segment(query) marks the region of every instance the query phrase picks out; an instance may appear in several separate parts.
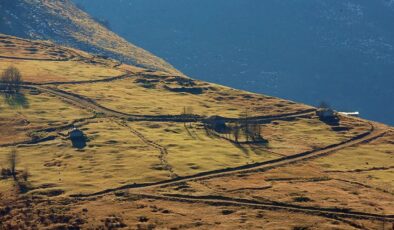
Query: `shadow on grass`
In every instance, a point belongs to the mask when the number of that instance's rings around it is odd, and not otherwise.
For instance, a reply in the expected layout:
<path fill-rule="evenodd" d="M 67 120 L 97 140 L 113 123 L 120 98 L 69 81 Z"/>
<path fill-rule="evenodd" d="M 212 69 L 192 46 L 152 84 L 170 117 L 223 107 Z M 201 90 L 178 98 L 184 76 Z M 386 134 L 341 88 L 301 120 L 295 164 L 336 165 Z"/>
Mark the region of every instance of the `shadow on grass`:
<path fill-rule="evenodd" d="M 3 96 L 4 100 L 4 102 L 13 108 L 29 108 L 29 102 L 27 98 L 22 92 L 10 93 L 2 92 L 1 95 Z"/>

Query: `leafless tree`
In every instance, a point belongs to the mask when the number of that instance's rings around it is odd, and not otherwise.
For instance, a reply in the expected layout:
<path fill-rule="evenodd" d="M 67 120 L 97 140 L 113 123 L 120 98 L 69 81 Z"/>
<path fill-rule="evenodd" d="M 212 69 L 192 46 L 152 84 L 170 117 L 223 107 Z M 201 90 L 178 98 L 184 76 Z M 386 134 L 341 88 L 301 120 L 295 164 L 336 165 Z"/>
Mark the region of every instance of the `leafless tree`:
<path fill-rule="evenodd" d="M 233 128 L 234 141 L 237 143 L 239 142 L 240 132 L 240 127 L 239 125 L 235 125 Z"/>
<path fill-rule="evenodd" d="M 240 126 L 243 133 L 245 137 L 247 142 L 249 141 L 249 137 L 248 128 L 250 123 L 250 119 L 249 114 L 247 110 L 244 111 L 246 112 L 243 112 L 240 116 Z"/>
<path fill-rule="evenodd" d="M 327 109 L 331 108 L 330 104 L 324 101 L 321 101 L 318 106 L 318 108 L 323 109 Z"/>
<path fill-rule="evenodd" d="M 25 182 L 27 182 L 30 175 L 28 168 L 24 168 L 26 169 L 22 172 L 22 177 Z"/>
<path fill-rule="evenodd" d="M 11 172 L 11 174 L 16 181 L 16 174 L 17 158 L 17 153 L 16 149 L 12 149 L 9 154 L 9 163 L 10 167 L 9 165 Z"/>
<path fill-rule="evenodd" d="M 16 67 L 11 66 L 2 72 L 2 73 L 0 77 L 0 80 L 3 85 L 3 87 L 6 91 L 11 92 L 18 92 L 20 88 L 20 86 L 22 82 L 22 76 L 20 72 Z"/>

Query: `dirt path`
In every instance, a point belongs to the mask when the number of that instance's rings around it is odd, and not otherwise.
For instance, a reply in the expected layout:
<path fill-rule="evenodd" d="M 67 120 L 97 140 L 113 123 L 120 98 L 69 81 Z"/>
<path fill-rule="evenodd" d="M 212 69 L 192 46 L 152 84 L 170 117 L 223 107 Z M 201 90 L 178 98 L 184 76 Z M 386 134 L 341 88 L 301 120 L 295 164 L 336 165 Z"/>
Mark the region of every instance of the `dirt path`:
<path fill-rule="evenodd" d="M 24 82 L 25 85 L 35 86 L 39 86 L 58 85 L 68 85 L 87 84 L 98 83 L 109 82 L 117 80 L 121 80 L 134 77 L 138 75 L 130 74 L 132 73 L 127 73 L 118 76 L 110 77 L 104 77 L 101 79 L 89 80 L 77 81 L 57 82 L 40 83 L 28 82 Z"/>
<path fill-rule="evenodd" d="M 253 208 L 257 209 L 274 210 L 282 210 L 290 212 L 299 212 L 312 215 L 316 215 L 326 217 L 338 217 L 354 219 L 364 219 L 384 221 L 394 221 L 394 215 L 382 215 L 378 214 L 361 212 L 353 211 L 346 209 L 332 208 L 310 207 L 291 204 L 285 203 L 276 203 L 274 202 L 270 203 L 266 203 L 258 202 L 253 200 L 239 199 L 217 196 L 199 196 L 177 195 L 162 195 L 140 194 L 130 194 L 131 196 L 135 196 L 140 198 L 157 199 L 180 202 L 194 203 L 198 202 L 217 206 L 240 206 Z"/>
<path fill-rule="evenodd" d="M 128 129 L 143 142 L 147 145 L 152 147 L 156 149 L 160 152 L 159 159 L 161 163 L 161 168 L 168 171 L 170 173 L 170 177 L 173 178 L 177 178 L 178 176 L 173 170 L 172 166 L 169 163 L 167 159 L 168 153 L 167 149 L 159 144 L 147 138 L 141 133 L 136 130 L 123 121 L 118 121 L 114 120 L 114 122 Z"/>
<path fill-rule="evenodd" d="M 22 87 L 29 89 L 36 89 L 42 92 L 54 95 L 76 106 L 86 109 L 90 110 L 96 113 L 100 113 L 110 117 L 114 117 L 131 121 L 152 121 L 165 122 L 169 121 L 178 122 L 193 122 L 197 120 L 201 120 L 201 117 L 187 117 L 180 115 L 137 115 L 129 114 L 117 111 L 110 109 L 98 104 L 98 103 L 91 99 L 80 95 L 54 88 L 45 86 L 31 85 L 25 85 Z"/>
<path fill-rule="evenodd" d="M 344 171 L 338 170 L 330 170 L 324 171 L 322 172 L 329 173 L 358 173 L 362 172 L 379 171 L 383 171 L 387 170 L 394 169 L 394 166 L 390 166 L 386 167 L 375 167 L 363 169 L 347 170 L 342 170 Z"/>
<path fill-rule="evenodd" d="M 131 121 L 145 121 L 168 122 L 196 122 L 204 120 L 205 118 L 197 115 L 193 116 L 175 115 L 141 115 L 129 114 L 113 110 L 100 105 L 92 99 L 76 94 L 69 92 L 64 91 L 59 89 L 41 85 L 25 85 L 22 87 L 30 89 L 37 89 L 40 91 L 54 95 L 71 103 L 82 108 L 89 109 L 94 112 L 104 114 L 111 117 L 114 117 Z M 288 119 L 300 117 L 310 116 L 314 114 L 315 109 L 307 109 L 307 110 L 285 114 L 262 116 L 252 117 L 248 119 L 258 122 L 267 122 L 275 120 Z M 235 118 L 223 118 L 228 121 L 233 121 L 238 120 Z"/>
<path fill-rule="evenodd" d="M 276 159 L 268 161 L 245 165 L 237 167 L 214 170 L 188 176 L 180 177 L 164 181 L 149 183 L 125 185 L 117 188 L 108 189 L 90 194 L 76 194 L 70 196 L 77 197 L 85 197 L 101 195 L 127 189 L 139 189 L 151 187 L 160 187 L 171 186 L 186 182 L 227 176 L 235 174 L 243 173 L 260 172 L 269 170 L 287 165 L 296 163 L 320 157 L 322 157 L 342 149 L 355 146 L 364 143 L 368 142 L 381 137 L 387 132 L 381 125 L 371 126 L 371 130 L 363 134 L 361 134 L 349 140 L 318 149 Z"/>
<path fill-rule="evenodd" d="M 69 61 L 72 59 L 70 58 L 57 59 L 45 58 L 27 58 L 7 56 L 0 56 L 1 59 L 5 59 L 18 60 L 37 61 L 41 61 L 52 62 L 64 62 Z"/>

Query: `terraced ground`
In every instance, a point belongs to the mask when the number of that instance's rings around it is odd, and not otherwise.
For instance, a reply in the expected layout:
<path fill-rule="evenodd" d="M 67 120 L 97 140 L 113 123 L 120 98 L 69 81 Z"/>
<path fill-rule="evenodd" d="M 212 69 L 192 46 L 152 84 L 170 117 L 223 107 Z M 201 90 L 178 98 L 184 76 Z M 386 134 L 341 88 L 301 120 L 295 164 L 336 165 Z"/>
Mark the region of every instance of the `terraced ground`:
<path fill-rule="evenodd" d="M 394 132 L 391 127 L 357 118 L 341 116 L 338 124 L 321 122 L 315 115 L 315 108 L 277 98 L 245 92 L 187 78 L 138 68 L 69 48 L 56 46 L 48 42 L 30 41 L 2 35 L 0 39 L 0 71 L 12 64 L 20 69 L 25 79 L 21 92 L 13 96 L 2 93 L 0 103 L 0 168 L 7 170 L 10 166 L 9 156 L 12 151 L 17 153 L 17 175 L 15 179 L 4 174 L 0 179 L 0 229 L 19 228 L 77 228 L 186 229 L 190 228 L 215 229 L 391 229 L 394 219 Z M 232 135 L 211 130 L 204 121 L 211 116 L 221 116 L 228 126 L 245 121 L 246 113 L 248 122 L 256 123 L 265 142 L 235 142 Z M 68 134 L 74 126 L 83 131 L 89 140 L 78 148 L 70 142 Z M 241 132 L 238 140 L 247 140 Z"/>

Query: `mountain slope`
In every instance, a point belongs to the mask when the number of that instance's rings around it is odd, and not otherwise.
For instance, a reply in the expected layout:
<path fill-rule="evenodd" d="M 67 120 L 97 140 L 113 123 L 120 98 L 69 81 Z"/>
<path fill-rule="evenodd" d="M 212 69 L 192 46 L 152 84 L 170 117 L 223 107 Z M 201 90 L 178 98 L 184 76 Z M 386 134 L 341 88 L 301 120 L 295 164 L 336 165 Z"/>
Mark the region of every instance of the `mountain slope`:
<path fill-rule="evenodd" d="M 25 38 L 51 40 L 59 44 L 63 44 L 78 48 L 85 51 L 101 54 L 138 66 L 144 67 L 155 70 L 159 70 L 171 73 L 181 74 L 177 70 L 163 60 L 144 50 L 131 44 L 108 29 L 93 19 L 87 14 L 78 8 L 70 0 L 61 1 L 39 0 L 2 0 L 0 3 L 0 32 Z"/>
<path fill-rule="evenodd" d="M 204 229 L 269 229 L 279 225 L 287 229 L 305 229 L 312 226 L 318 229 L 351 229 L 352 225 L 375 230 L 394 220 L 393 143 L 393 129 L 377 123 L 346 116 L 330 121 L 318 118 L 314 108 L 277 98 L 250 93 L 192 79 L 122 64 L 116 61 L 48 42 L 27 40 L 0 34 L 0 72 L 12 65 L 20 70 L 25 81 L 19 93 L 0 92 L 0 229 L 110 229 L 120 227 L 135 229 L 189 229 L 194 227 Z M 9 159 L 13 152 L 16 156 L 16 170 L 13 176 Z M 73 138 L 74 126 L 82 133 L 84 137 Z"/>

